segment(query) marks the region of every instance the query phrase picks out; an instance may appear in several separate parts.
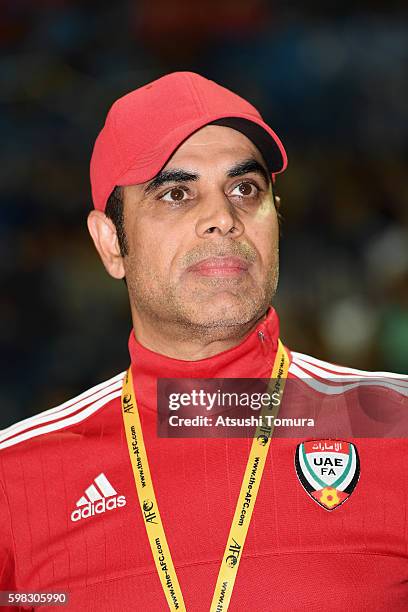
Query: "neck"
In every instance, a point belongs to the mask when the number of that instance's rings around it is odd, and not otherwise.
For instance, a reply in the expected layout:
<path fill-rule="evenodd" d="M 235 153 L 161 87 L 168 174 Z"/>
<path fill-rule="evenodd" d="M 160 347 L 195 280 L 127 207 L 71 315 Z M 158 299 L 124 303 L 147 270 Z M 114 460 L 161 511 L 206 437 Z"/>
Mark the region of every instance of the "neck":
<path fill-rule="evenodd" d="M 211 357 L 217 354 L 230 349 L 239 344 L 246 338 L 266 315 L 266 313 L 244 324 L 217 327 L 189 326 L 181 326 L 176 323 L 171 323 L 153 319 L 144 313 L 142 315 L 132 308 L 132 317 L 135 337 L 140 344 L 152 351 L 176 359 L 190 361 L 195 361 Z"/>

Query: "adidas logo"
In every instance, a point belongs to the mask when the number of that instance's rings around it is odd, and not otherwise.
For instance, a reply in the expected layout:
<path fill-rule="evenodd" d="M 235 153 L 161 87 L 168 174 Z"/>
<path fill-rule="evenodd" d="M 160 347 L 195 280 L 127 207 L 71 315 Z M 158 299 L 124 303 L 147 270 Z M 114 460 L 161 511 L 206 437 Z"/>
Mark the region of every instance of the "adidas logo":
<path fill-rule="evenodd" d="M 122 495 L 118 495 L 116 491 L 103 473 L 95 478 L 93 483 L 85 490 L 85 494 L 76 503 L 77 508 L 71 513 L 71 521 L 75 522 L 88 517 L 103 513 L 108 510 L 112 510 L 116 508 L 126 505 L 126 498 Z"/>

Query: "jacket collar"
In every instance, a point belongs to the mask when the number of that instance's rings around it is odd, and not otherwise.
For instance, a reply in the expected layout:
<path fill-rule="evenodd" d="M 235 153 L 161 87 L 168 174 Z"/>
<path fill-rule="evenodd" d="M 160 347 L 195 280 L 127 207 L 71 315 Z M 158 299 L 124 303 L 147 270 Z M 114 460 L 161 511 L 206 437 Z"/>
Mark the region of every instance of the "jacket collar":
<path fill-rule="evenodd" d="M 130 335 L 129 342 L 129 350 L 131 359 L 133 376 L 141 382 L 146 376 L 150 379 L 165 378 L 170 378 L 257 377 L 269 377 L 277 349 L 277 344 L 279 333 L 279 321 L 275 310 L 271 307 L 267 312 L 266 316 L 250 334 L 239 345 L 210 357 L 195 361 L 189 361 L 176 359 L 154 352 L 143 346 L 137 341 L 133 329 Z"/>

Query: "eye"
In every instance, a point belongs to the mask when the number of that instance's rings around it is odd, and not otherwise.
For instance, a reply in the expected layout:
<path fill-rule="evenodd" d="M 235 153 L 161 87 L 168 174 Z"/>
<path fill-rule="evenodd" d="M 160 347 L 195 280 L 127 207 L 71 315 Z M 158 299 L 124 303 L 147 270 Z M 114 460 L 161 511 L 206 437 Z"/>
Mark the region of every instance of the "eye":
<path fill-rule="evenodd" d="M 187 191 L 185 188 L 179 187 L 174 187 L 168 191 L 159 198 L 167 202 L 175 203 L 180 202 L 186 199 L 185 196 L 187 195 Z"/>
<path fill-rule="evenodd" d="M 243 181 L 234 188 L 230 195 L 234 196 L 243 197 L 255 197 L 259 194 L 259 189 L 254 183 L 247 181 Z"/>

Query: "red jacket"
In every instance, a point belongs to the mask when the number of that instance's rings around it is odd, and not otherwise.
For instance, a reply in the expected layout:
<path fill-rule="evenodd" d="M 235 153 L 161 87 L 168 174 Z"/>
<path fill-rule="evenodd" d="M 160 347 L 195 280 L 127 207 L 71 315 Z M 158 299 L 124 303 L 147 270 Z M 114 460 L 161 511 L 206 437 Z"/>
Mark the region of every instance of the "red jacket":
<path fill-rule="evenodd" d="M 168 609 L 153 561 L 140 511 L 123 428 L 120 401 L 123 372 L 58 407 L 17 423 L 0 433 L 0 590 L 69 592 L 68 610 L 113 610 L 162 611 Z M 346 501 L 331 511 L 319 503 L 300 466 L 311 446 L 297 447 L 307 439 L 316 440 L 316 436 L 273 437 L 229 609 L 265 612 L 270 610 L 399 611 L 408 610 L 408 444 L 389 423 L 390 437 L 355 438 L 353 422 L 348 433 L 342 422 L 341 440 L 354 443 L 361 473 Z M 269 378 L 277 348 L 278 320 L 274 309 L 240 345 L 207 359 L 188 363 L 156 354 L 138 344 L 132 332 L 129 343 L 135 389 L 156 495 L 187 610 L 206 612 L 210 604 L 252 440 L 239 438 L 158 438 L 156 427 L 156 378 Z M 340 399 L 354 393 L 354 401 L 345 400 L 352 420 L 358 395 L 373 387 L 375 375 L 332 365 L 291 351 L 289 377 L 313 399 L 330 407 L 323 413 L 337 419 Z M 402 408 L 407 395 L 408 377 L 389 374 L 381 388 Z M 324 421 L 317 440 L 331 437 Z M 328 460 L 322 455 L 316 455 L 316 467 Z M 339 379 L 344 391 L 338 394 Z M 360 376 L 363 384 L 354 382 Z"/>

